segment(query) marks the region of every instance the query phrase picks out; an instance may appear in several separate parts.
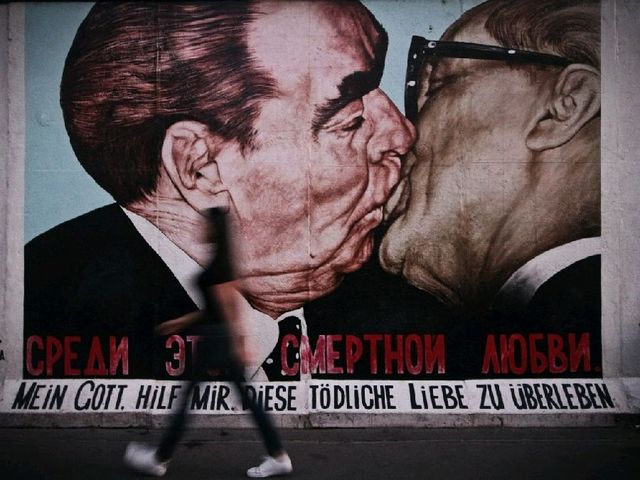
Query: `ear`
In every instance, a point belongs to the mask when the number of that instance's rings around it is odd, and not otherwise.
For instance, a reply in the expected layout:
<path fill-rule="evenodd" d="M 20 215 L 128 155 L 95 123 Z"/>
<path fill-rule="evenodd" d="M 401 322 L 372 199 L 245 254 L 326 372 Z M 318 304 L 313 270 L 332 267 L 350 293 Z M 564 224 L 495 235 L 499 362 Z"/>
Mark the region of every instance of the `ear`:
<path fill-rule="evenodd" d="M 590 66 L 581 64 L 571 64 L 564 69 L 558 77 L 549 98 L 540 114 L 535 120 L 532 127 L 527 136 L 526 143 L 528 148 L 535 151 L 541 151 L 557 147 L 571 140 L 587 122 L 598 115 L 600 111 L 600 74 L 596 69 Z"/>
<path fill-rule="evenodd" d="M 182 196 L 195 210 L 202 211 L 208 208 L 217 207 L 228 210 L 231 204 L 229 192 L 220 177 L 216 158 L 227 142 L 218 136 L 211 134 L 204 124 L 194 121 L 181 121 L 171 125 L 166 131 L 161 152 L 163 165 L 168 174 L 170 179 Z"/>

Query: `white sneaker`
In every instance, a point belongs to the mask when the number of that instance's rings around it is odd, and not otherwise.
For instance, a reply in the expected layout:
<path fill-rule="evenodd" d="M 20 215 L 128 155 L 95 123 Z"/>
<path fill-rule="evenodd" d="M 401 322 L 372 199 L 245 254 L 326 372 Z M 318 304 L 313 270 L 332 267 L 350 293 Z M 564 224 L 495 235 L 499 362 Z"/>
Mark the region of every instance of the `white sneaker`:
<path fill-rule="evenodd" d="M 147 475 L 161 477 L 166 473 L 167 467 L 169 462 L 160 462 L 156 457 L 156 448 L 143 443 L 135 442 L 130 442 L 125 450 L 124 459 L 124 464 L 131 469 L 139 473 Z"/>
<path fill-rule="evenodd" d="M 263 457 L 263 461 L 259 466 L 251 468 L 247 470 L 247 476 L 253 478 L 264 478 L 273 476 L 290 474 L 293 470 L 291 461 L 286 452 L 281 460 L 276 460 L 274 457 L 268 456 Z"/>

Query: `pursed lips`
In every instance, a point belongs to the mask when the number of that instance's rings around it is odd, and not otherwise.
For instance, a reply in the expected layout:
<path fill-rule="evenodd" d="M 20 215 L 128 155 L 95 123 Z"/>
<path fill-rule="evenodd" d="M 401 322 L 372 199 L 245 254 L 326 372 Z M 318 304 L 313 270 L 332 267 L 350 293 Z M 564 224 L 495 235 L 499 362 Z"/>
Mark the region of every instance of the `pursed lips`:
<path fill-rule="evenodd" d="M 411 192 L 411 177 L 419 164 L 416 157 L 415 150 L 411 150 L 404 158 L 402 167 L 401 176 L 384 207 L 384 222 L 387 227 L 407 211 Z M 424 173 L 420 171 L 421 176 Z"/>
<path fill-rule="evenodd" d="M 374 205 L 373 208 L 366 210 L 366 213 L 358 217 L 359 219 L 351 224 L 348 231 L 353 231 L 359 227 L 369 223 L 371 223 L 370 227 L 367 231 L 371 230 L 377 226 L 382 222 L 383 216 L 383 205 Z"/>
<path fill-rule="evenodd" d="M 389 194 L 387 191 L 386 199 L 381 202 L 375 202 L 370 208 L 366 209 L 364 214 L 351 215 L 359 219 L 351 224 L 350 230 L 353 230 L 354 228 L 362 223 L 374 220 L 374 222 L 370 229 L 372 229 L 380 225 L 385 217 L 386 206 L 391 199 L 394 193 Z M 400 169 L 400 159 L 397 157 L 397 168 Z M 397 191 L 400 185 L 397 183 L 393 192 Z"/>

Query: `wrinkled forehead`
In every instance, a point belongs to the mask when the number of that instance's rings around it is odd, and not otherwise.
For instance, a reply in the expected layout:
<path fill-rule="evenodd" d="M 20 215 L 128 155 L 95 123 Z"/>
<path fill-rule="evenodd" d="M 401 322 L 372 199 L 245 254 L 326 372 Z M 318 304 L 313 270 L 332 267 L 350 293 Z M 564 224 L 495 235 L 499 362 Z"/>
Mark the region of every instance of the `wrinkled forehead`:
<path fill-rule="evenodd" d="M 373 65 L 384 59 L 376 58 L 385 55 L 378 47 L 381 35 L 366 9 L 362 5 L 355 3 L 331 2 L 272 2 L 258 5 L 259 14 L 249 29 L 248 45 L 257 63 L 270 73 L 278 82 L 279 89 L 286 90 L 297 86 L 308 77 L 311 71 L 316 78 L 324 72 L 328 75 L 345 76 L 356 71 L 370 70 Z"/>

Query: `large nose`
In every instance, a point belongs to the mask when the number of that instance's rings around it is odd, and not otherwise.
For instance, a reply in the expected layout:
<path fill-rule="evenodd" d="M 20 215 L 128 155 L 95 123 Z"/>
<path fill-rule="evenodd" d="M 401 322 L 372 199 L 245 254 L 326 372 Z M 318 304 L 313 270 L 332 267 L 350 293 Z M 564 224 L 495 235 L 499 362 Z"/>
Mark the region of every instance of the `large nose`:
<path fill-rule="evenodd" d="M 416 140 L 416 129 L 399 111 L 393 103 L 382 90 L 378 88 L 365 96 L 365 115 L 373 123 L 373 133 L 367 147 L 367 151 L 370 161 L 376 163 L 388 158 L 398 158 L 406 154 Z"/>

